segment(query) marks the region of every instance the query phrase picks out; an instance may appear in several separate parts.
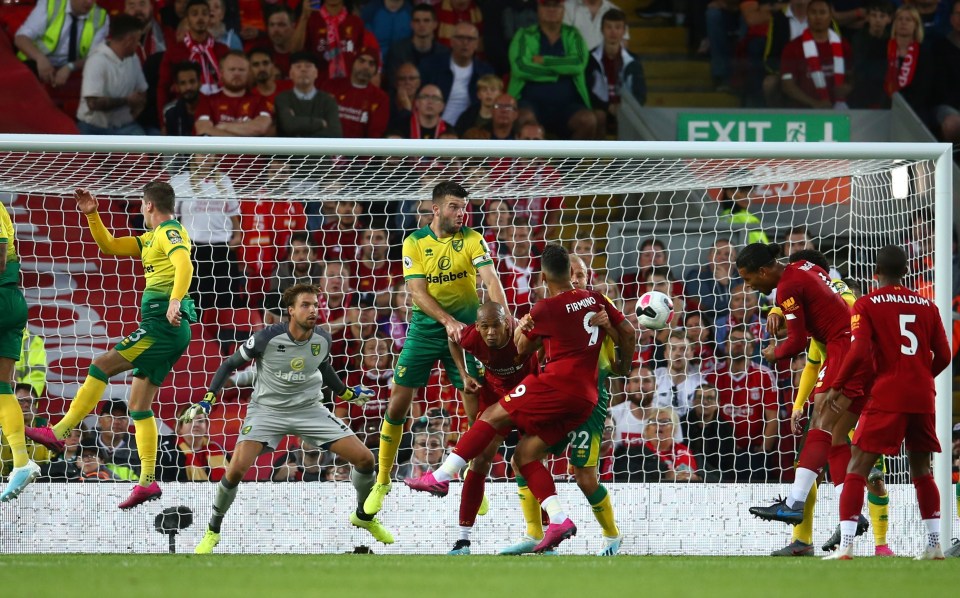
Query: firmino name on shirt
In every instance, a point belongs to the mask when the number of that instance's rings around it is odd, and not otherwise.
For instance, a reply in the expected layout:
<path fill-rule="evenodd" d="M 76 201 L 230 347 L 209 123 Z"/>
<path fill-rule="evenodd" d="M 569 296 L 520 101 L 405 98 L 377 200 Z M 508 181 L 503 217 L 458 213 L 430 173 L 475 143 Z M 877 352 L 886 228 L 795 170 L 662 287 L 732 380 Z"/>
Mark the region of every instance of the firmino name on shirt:
<path fill-rule="evenodd" d="M 882 295 L 877 295 L 870 298 L 874 304 L 885 303 L 916 304 L 920 305 L 929 306 L 930 304 L 929 300 L 917 296 L 909 295 L 886 294 Z"/>
<path fill-rule="evenodd" d="M 596 299 L 593 297 L 588 297 L 578 301 L 566 304 L 566 309 L 567 313 L 575 312 L 590 306 L 596 305 Z"/>

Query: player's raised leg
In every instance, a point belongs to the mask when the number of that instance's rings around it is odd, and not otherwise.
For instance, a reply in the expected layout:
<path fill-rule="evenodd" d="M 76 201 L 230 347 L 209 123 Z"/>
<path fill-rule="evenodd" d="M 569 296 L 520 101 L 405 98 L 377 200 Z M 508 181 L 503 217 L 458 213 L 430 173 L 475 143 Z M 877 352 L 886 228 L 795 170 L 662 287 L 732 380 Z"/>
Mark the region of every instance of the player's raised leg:
<path fill-rule="evenodd" d="M 352 467 L 350 479 L 357 493 L 357 507 L 350 517 L 351 524 L 367 531 L 378 541 L 388 545 L 394 543 L 394 536 L 375 518 L 375 514 L 368 514 L 363 507 L 375 483 L 375 461 L 372 452 L 352 433 L 335 441 L 329 445 L 329 450 L 349 462 Z"/>
<path fill-rule="evenodd" d="M 246 473 L 266 447 L 266 443 L 246 440 L 238 442 L 223 478 L 218 482 L 213 505 L 213 513 L 209 521 L 205 534 L 194 550 L 195 554 L 210 554 L 220 541 L 221 527 L 224 518 L 236 498 L 239 484 Z"/>

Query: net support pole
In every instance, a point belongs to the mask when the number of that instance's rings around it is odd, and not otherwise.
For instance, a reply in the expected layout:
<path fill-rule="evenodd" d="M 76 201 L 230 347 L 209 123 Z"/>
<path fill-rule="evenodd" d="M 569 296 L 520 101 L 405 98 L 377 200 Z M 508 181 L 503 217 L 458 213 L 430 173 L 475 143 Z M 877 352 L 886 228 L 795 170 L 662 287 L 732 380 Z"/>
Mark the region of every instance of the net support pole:
<path fill-rule="evenodd" d="M 953 318 L 952 301 L 952 240 L 953 224 L 952 169 L 952 148 L 942 152 L 936 160 L 935 173 L 935 218 L 934 277 L 935 299 L 950 342 Z M 940 491 L 941 505 L 941 542 L 949 547 L 953 535 L 954 497 L 952 478 L 952 380 L 953 372 L 949 365 L 936 379 L 936 429 L 942 452 L 934 457 L 934 476 Z"/>

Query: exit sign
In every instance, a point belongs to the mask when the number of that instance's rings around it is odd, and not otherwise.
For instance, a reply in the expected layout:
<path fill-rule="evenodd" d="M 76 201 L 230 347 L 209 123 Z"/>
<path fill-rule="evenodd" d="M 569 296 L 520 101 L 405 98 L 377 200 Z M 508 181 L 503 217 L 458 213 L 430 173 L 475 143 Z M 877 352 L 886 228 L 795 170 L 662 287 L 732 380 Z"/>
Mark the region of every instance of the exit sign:
<path fill-rule="evenodd" d="M 680 113 L 677 117 L 677 139 L 683 141 L 771 142 L 834 142 L 850 140 L 850 116 L 834 114 L 767 114 L 745 113 Z"/>

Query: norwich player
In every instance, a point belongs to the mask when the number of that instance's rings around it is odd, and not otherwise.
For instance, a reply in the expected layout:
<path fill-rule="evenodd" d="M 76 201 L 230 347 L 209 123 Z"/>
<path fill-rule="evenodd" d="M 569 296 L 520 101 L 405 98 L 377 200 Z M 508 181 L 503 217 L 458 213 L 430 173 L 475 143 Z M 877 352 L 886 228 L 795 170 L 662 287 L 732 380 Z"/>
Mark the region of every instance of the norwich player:
<path fill-rule="evenodd" d="M 885 540 L 888 527 L 888 507 L 889 497 L 883 482 L 883 461 L 881 457 L 869 478 L 868 497 L 870 516 L 873 526 L 876 556 L 895 556 Z M 820 369 L 825 357 L 826 347 L 812 339 L 808 347 L 806 362 L 800 381 L 791 416 L 792 428 L 795 434 L 803 433 L 799 423 L 805 407 L 818 378 Z M 790 544 L 783 548 L 772 552 L 772 556 L 813 556 L 813 524 L 817 493 L 817 483 L 811 487 L 805 506 L 803 522 L 794 527 Z M 789 256 L 789 262 L 807 260 L 829 272 L 830 266 L 825 256 L 816 250 L 799 250 Z M 856 295 L 841 279 L 832 279 L 832 284 L 851 309 L 856 300 Z M 783 312 L 775 306 L 768 317 L 768 326 L 773 330 L 779 329 L 782 324 Z M 840 530 L 838 525 L 833 535 L 824 545 L 822 550 L 829 551 L 836 549 L 840 541 Z M 869 526 L 862 515 L 857 535 L 864 533 Z"/>
<path fill-rule="evenodd" d="M 218 485 L 213 505 L 213 514 L 205 534 L 195 550 L 195 554 L 209 554 L 219 542 L 222 521 L 237 495 L 240 481 L 262 453 L 274 449 L 286 435 L 295 435 L 346 460 L 353 466 L 350 477 L 357 493 L 358 507 L 349 517 L 352 524 L 371 533 L 375 539 L 386 544 L 394 543 L 393 535 L 361 507 L 374 482 L 374 458 L 372 453 L 342 421 L 336 417 L 322 404 L 321 386 L 329 388 L 342 400 L 363 406 L 375 393 L 364 386 L 346 387 L 331 364 L 330 352 L 333 342 L 329 333 L 318 325 L 319 289 L 309 284 L 297 284 L 283 292 L 282 303 L 289 314 L 289 322 L 275 324 L 254 334 L 218 368 L 202 401 L 189 408 L 180 418 L 185 423 L 202 414 L 209 414 L 218 394 L 232 373 L 248 362 L 255 359 L 258 374 L 237 445 L 224 477 Z"/>
<path fill-rule="evenodd" d="M 64 417 L 51 428 L 26 428 L 27 437 L 53 450 L 62 451 L 64 438 L 97 406 L 111 376 L 133 369 L 134 378 L 129 399 L 130 415 L 135 424 L 137 447 L 141 462 L 139 483 L 119 508 L 129 509 L 150 500 L 160 499 L 162 492 L 155 480 L 158 432 L 151 406 L 159 388 L 174 365 L 186 349 L 191 339 L 190 323 L 198 321 L 192 298 L 187 295 L 194 269 L 191 259 L 191 245 L 188 233 L 174 217 L 175 195 L 171 185 L 155 180 L 144 187 L 141 209 L 148 232 L 136 237 L 131 236 L 116 238 L 105 227 L 98 213 L 98 200 L 85 189 L 77 189 L 74 194 L 79 210 L 86 215 L 89 228 L 100 250 L 107 255 L 141 257 L 146 284 L 141 303 L 141 322 L 136 329 L 113 348 L 93 361 L 86 378 Z"/>
<path fill-rule="evenodd" d="M 608 336 L 603 340 L 598 369 L 598 382 L 599 400 L 588 420 L 568 436 L 568 440 L 550 449 L 556 454 L 561 454 L 570 446 L 569 462 L 573 466 L 574 476 L 579 488 L 587 499 L 601 528 L 605 547 L 598 552 L 598 556 L 613 556 L 617 554 L 622 543 L 622 537 L 614 517 L 612 503 L 607 490 L 599 481 L 598 465 L 604 425 L 609 408 L 610 395 L 606 384 L 616 360 L 614 340 Z M 516 475 L 522 512 L 527 526 L 527 532 L 519 542 L 501 551 L 501 555 L 516 555 L 530 553 L 543 537 L 543 523 L 540 506 L 521 475 Z M 589 271 L 585 263 L 579 256 L 571 255 L 571 282 L 576 289 L 586 290 L 589 286 Z M 624 339 L 625 344 L 629 345 L 629 339 Z"/>
<path fill-rule="evenodd" d="M 27 307 L 20 285 L 20 264 L 15 242 L 15 233 L 11 219 L 4 206 L 0 203 L 0 429 L 11 446 L 14 466 L 8 477 L 8 482 L 0 498 L 0 503 L 15 499 L 40 472 L 39 466 L 28 458 L 25 440 L 23 415 L 12 386 L 15 364 L 20 358 L 22 341 L 27 319 Z"/>
<path fill-rule="evenodd" d="M 460 390 L 468 416 L 472 419 L 477 411 L 477 396 L 463 392 L 463 383 L 449 350 L 448 339 L 459 341 L 461 332 L 466 325 L 474 323 L 480 301 L 477 291 L 477 275 L 481 278 L 490 300 L 499 303 L 509 310 L 487 246 L 479 233 L 464 225 L 467 191 L 458 183 L 448 181 L 437 184 L 432 195 L 433 218 L 430 224 L 412 233 L 404 240 L 402 256 L 404 278 L 414 305 L 412 319 L 395 371 L 393 387 L 380 435 L 377 482 L 365 502 L 364 510 L 372 515 L 378 512 L 391 488 L 391 475 L 409 409 L 416 389 L 425 386 L 436 361 L 441 361 L 451 382 Z M 468 363 L 469 369 L 475 370 L 472 358 Z"/>

